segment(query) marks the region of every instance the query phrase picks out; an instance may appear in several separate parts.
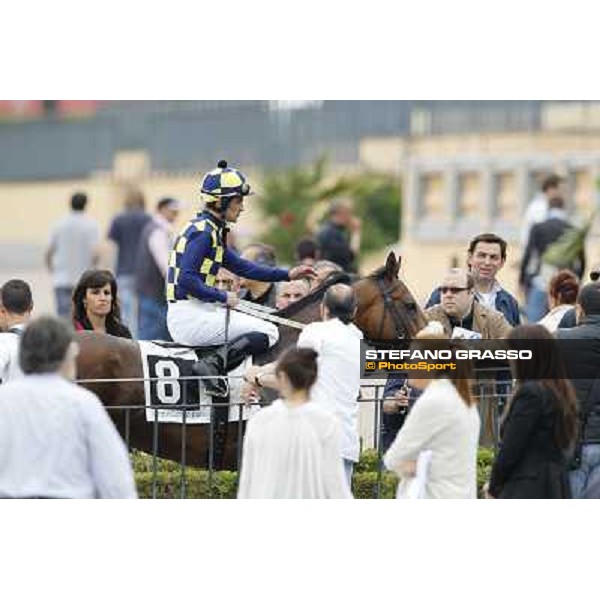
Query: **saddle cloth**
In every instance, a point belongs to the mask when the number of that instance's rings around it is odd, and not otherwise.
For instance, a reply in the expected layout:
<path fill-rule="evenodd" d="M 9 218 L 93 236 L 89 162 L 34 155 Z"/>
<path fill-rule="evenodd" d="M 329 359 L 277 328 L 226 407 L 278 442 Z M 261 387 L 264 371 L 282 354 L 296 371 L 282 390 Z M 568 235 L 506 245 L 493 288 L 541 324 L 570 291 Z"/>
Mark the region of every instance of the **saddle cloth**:
<path fill-rule="evenodd" d="M 203 424 L 210 424 L 213 402 L 212 397 L 207 394 L 201 380 L 197 379 L 192 371 L 192 366 L 199 358 L 194 348 L 146 341 L 138 341 L 143 369 L 146 416 L 147 422 L 174 423 L 184 423 L 184 413 L 186 425 Z M 229 421 L 237 421 L 241 418 L 245 420 L 259 408 L 258 406 L 244 406 L 241 399 L 241 388 L 243 381 L 243 373 L 252 360 L 249 356 L 239 367 L 229 373 L 229 384 L 230 394 L 229 398 L 217 398 L 214 403 L 219 404 L 229 401 Z M 199 348 L 197 353 L 203 355 L 215 349 Z"/>

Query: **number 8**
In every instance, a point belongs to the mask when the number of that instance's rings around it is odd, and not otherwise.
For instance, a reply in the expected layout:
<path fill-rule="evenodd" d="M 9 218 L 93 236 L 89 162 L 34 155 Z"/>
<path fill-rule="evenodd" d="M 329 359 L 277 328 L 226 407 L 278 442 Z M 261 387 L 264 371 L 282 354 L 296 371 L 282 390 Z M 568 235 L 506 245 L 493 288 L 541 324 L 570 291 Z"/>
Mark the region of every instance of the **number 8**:
<path fill-rule="evenodd" d="M 156 363 L 155 368 L 156 376 L 160 378 L 168 378 L 168 381 L 157 381 L 156 391 L 159 401 L 164 404 L 175 404 L 179 402 L 181 398 L 181 388 L 178 379 L 180 375 L 180 371 L 176 363 L 171 360 L 161 360 Z"/>

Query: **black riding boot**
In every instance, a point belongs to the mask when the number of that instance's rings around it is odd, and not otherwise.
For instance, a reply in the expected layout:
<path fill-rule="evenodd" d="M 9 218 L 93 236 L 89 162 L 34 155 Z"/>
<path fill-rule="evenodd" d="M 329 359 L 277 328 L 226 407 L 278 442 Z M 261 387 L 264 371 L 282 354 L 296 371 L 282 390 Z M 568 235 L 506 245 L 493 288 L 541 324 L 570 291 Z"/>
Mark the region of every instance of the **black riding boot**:
<path fill-rule="evenodd" d="M 220 348 L 212 354 L 195 363 L 192 367 L 193 372 L 198 375 L 211 378 L 202 380 L 208 395 L 224 397 L 229 393 L 227 380 L 214 377 L 221 376 L 226 376 L 227 372 L 236 368 L 250 355 L 256 355 L 266 351 L 269 346 L 269 340 L 267 334 L 252 332 L 238 337 L 227 345 Z"/>

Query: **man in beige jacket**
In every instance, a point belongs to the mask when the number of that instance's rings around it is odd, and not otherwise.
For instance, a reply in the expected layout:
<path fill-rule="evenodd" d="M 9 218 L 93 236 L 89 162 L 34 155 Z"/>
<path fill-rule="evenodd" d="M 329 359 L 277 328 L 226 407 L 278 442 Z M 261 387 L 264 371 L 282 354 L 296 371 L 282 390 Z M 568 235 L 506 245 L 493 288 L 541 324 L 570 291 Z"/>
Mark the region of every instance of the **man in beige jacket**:
<path fill-rule="evenodd" d="M 481 339 L 500 339 L 505 338 L 512 327 L 502 313 L 484 306 L 475 300 L 474 289 L 474 282 L 472 277 L 465 269 L 451 269 L 445 276 L 440 286 L 441 294 L 441 303 L 426 309 L 425 314 L 429 321 L 440 321 L 447 335 L 457 337 L 470 337 L 469 332 L 481 335 Z"/>

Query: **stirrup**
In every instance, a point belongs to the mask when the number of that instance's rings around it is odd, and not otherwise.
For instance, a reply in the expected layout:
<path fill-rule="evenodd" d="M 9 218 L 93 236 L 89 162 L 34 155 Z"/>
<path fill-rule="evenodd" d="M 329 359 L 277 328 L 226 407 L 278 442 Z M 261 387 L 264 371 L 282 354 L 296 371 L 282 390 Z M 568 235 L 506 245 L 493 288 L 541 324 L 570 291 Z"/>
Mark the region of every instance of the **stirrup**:
<path fill-rule="evenodd" d="M 203 378 L 198 381 L 203 385 L 206 394 L 212 397 L 227 397 L 229 394 L 229 381 L 225 378 L 221 378 L 213 372 L 206 370 L 200 361 L 192 366 L 192 372 Z"/>
<path fill-rule="evenodd" d="M 219 384 L 215 385 L 213 383 L 207 384 L 211 379 L 204 379 L 200 380 L 204 387 L 206 394 L 212 397 L 225 398 L 229 396 L 230 391 L 229 386 L 229 382 L 225 379 L 214 379 Z M 223 389 L 221 388 L 221 384 L 224 384 Z"/>

